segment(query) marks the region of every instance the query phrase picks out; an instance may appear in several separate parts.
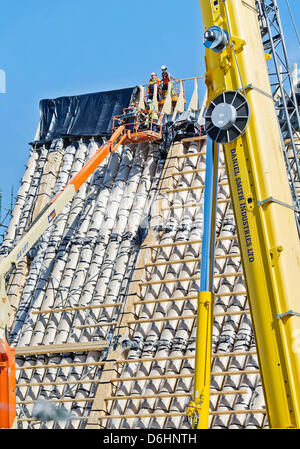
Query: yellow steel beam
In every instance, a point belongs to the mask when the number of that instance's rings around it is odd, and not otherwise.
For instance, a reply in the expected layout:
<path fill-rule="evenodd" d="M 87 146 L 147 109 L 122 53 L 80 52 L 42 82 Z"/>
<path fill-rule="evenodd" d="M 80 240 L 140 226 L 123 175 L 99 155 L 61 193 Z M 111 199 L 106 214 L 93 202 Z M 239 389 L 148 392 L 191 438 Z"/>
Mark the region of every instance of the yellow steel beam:
<path fill-rule="evenodd" d="M 281 146 L 280 134 L 271 93 L 269 78 L 264 54 L 254 0 L 248 0 L 249 8 L 241 0 L 200 0 L 203 21 L 205 29 L 217 25 L 230 34 L 230 45 L 220 54 L 206 48 L 206 82 L 208 93 L 208 102 L 220 92 L 241 89 L 250 104 L 250 119 L 245 134 L 233 143 L 224 145 L 224 152 L 245 277 L 257 347 L 270 426 L 274 428 L 300 428 L 300 314 L 299 292 L 300 288 L 300 248 L 294 213 L 290 208 L 275 202 L 259 203 L 270 197 L 290 205 L 292 201 Z M 249 84 L 253 87 L 243 91 Z"/>

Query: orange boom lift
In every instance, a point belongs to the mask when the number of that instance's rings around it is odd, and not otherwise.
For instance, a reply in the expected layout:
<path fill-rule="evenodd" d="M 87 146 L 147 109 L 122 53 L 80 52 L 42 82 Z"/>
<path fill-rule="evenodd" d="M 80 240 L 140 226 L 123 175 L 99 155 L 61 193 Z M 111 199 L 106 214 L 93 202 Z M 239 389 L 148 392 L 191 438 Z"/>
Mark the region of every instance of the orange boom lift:
<path fill-rule="evenodd" d="M 6 293 L 5 282 L 6 277 L 17 265 L 25 256 L 39 238 L 72 198 L 82 185 L 104 160 L 109 154 L 115 152 L 119 146 L 125 143 L 132 143 L 149 142 L 157 140 L 161 138 L 161 125 L 159 132 L 153 131 L 155 120 L 150 120 L 149 128 L 144 130 L 140 128 L 140 123 L 135 124 L 134 133 L 127 126 L 121 125 L 116 128 L 107 143 L 100 147 L 94 155 L 69 182 L 62 191 L 51 200 L 40 213 L 31 225 L 27 232 L 10 253 L 0 263 L 0 288 L 1 292 L 0 313 L 0 428 L 9 428 L 13 427 L 16 415 L 16 389 L 15 366 L 15 349 L 10 347 L 7 341 L 6 334 L 6 327 L 10 313 L 10 307 Z M 124 122 L 119 115 L 119 123 Z M 160 123 L 162 117 L 160 113 Z"/>

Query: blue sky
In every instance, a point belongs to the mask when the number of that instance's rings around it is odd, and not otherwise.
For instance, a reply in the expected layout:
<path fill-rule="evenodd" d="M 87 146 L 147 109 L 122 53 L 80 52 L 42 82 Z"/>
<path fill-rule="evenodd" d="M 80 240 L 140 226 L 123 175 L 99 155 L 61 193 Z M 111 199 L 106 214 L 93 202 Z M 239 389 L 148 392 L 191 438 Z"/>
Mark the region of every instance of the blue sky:
<path fill-rule="evenodd" d="M 198 0 L 170 0 L 145 2 L 140 0 L 11 0 L 1 4 L 0 31 L 0 68 L 6 72 L 6 94 L 0 94 L 0 149 L 1 153 L 0 176 L 0 188 L 3 192 L 2 215 L 10 203 L 10 192 L 12 184 L 16 195 L 29 153 L 29 142 L 33 140 L 39 120 L 39 100 L 49 98 L 122 88 L 146 83 L 152 70 L 160 74 L 160 65 L 165 64 L 173 75 L 180 78 L 204 75 L 203 28 Z M 284 0 L 278 0 L 291 64 L 300 61 L 300 51 Z M 296 23 L 300 23 L 300 0 L 289 0 Z"/>

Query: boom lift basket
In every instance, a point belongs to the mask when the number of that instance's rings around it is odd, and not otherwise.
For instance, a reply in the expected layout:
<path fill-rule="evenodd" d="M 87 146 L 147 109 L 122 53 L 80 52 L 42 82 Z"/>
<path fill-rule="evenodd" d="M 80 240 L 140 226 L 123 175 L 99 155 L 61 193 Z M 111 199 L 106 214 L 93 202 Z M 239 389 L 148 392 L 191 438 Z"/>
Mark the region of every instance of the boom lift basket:
<path fill-rule="evenodd" d="M 136 107 L 124 108 L 122 115 L 115 116 L 113 119 L 113 132 L 122 125 L 124 126 L 124 135 L 127 134 L 123 144 L 137 144 L 143 142 L 151 142 L 163 139 L 162 138 L 162 122 L 163 114 L 153 110 L 151 116 L 149 115 L 149 111 Z M 157 118 L 152 117 L 154 113 Z"/>

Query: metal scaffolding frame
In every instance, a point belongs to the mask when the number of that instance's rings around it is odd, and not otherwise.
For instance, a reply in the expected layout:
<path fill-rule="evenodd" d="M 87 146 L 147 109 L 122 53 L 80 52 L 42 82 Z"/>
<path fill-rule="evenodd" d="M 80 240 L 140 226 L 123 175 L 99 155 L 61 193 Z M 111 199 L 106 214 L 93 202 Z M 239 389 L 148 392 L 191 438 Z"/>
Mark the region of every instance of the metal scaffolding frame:
<path fill-rule="evenodd" d="M 280 18 L 279 8 L 276 0 L 257 0 L 257 6 L 264 49 L 271 57 L 268 61 L 268 68 L 272 93 L 277 114 L 282 140 L 282 145 L 295 212 L 298 231 L 300 236 L 300 198 L 297 191 L 300 186 L 300 166 L 299 162 L 300 150 L 300 144 L 297 149 L 296 141 L 300 141 L 300 122 L 298 106 L 295 93 L 292 76 L 289 65 L 285 41 Z"/>

